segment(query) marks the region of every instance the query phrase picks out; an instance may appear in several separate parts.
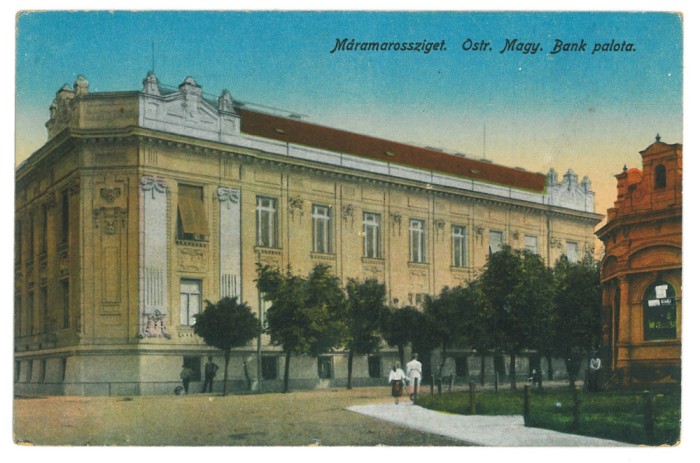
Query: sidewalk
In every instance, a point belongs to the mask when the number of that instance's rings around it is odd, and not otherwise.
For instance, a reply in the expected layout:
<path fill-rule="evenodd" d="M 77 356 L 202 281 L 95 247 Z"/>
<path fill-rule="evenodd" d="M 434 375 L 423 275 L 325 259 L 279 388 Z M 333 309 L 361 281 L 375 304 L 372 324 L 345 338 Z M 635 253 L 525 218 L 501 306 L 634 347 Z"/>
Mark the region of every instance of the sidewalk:
<path fill-rule="evenodd" d="M 525 427 L 522 416 L 468 416 L 438 412 L 426 409 L 404 401 L 397 405 L 392 403 L 348 407 L 347 410 L 388 422 L 427 432 L 444 436 L 476 445 L 494 447 L 605 447 L 622 446 L 635 447 L 635 445 L 609 440 L 563 433 L 537 428 Z"/>

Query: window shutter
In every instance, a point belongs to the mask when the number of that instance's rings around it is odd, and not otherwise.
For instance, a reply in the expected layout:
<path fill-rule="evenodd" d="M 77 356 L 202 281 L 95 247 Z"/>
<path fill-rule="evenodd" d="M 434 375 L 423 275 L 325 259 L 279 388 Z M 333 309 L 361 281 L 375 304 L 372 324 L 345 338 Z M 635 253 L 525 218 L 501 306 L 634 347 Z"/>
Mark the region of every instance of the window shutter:
<path fill-rule="evenodd" d="M 202 188 L 200 187 L 185 185 L 179 185 L 178 202 L 178 208 L 182 224 L 183 232 L 187 234 L 209 236 L 208 223 L 202 197 Z"/>

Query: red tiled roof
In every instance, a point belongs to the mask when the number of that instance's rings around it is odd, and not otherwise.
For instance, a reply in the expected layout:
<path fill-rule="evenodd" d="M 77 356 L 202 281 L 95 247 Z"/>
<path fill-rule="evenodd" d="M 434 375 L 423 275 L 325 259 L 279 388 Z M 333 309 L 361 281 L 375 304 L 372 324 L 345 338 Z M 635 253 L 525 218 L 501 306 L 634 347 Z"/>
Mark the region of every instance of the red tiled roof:
<path fill-rule="evenodd" d="M 262 113 L 241 108 L 241 131 L 251 135 L 332 151 L 350 154 L 385 162 L 418 168 L 461 177 L 495 183 L 508 186 L 540 192 L 544 191 L 545 179 L 544 175 L 452 155 L 438 151 L 409 145 L 314 124 L 299 120 Z"/>

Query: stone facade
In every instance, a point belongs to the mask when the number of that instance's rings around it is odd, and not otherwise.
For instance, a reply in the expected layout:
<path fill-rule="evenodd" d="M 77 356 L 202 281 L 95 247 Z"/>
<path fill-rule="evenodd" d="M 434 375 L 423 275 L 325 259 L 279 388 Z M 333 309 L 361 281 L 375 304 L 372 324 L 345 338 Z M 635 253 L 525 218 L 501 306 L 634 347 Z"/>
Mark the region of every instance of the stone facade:
<path fill-rule="evenodd" d="M 205 98 L 200 86 L 189 77 L 175 90 L 168 90 L 149 72 L 141 91 L 90 93 L 88 82 L 80 76 L 73 88 L 61 87 L 51 108 L 47 143 L 16 170 L 15 388 L 19 393 L 116 394 L 173 393 L 183 361 L 200 374 L 206 354 L 218 355 L 193 334 L 192 317 L 205 302 L 229 295 L 238 296 L 263 317 L 266 308 L 255 287 L 255 263 L 272 264 L 306 274 L 318 263 L 327 264 L 340 278 L 377 278 L 386 284 L 390 304 L 420 306 L 425 296 L 472 279 L 487 260 L 489 249 L 505 244 L 538 252 L 550 266 L 563 253 L 593 251 L 595 226 L 602 217 L 594 212 L 590 182 L 569 171 L 560 183 L 553 171 L 547 176 L 311 124 L 301 120 L 253 111 L 233 100 L 227 90 L 215 101 Z M 284 363 L 280 352 L 263 338 L 234 353 L 230 369 L 234 389 L 278 390 Z M 319 387 L 345 384 L 347 355 L 338 352 L 318 359 L 299 357 L 292 361 L 291 387 Z M 355 384 L 381 384 L 397 353 L 389 349 L 374 358 L 355 358 L 353 368 Z M 480 368 L 476 360 L 464 366 L 466 354 L 455 352 L 448 365 L 476 376 Z"/>
<path fill-rule="evenodd" d="M 603 286 L 603 302 L 605 309 L 603 358 L 610 370 L 610 384 L 631 388 L 667 384 L 679 384 L 681 371 L 682 287 L 682 144 L 664 144 L 657 135 L 657 141 L 641 152 L 642 170 L 625 167 L 622 173 L 616 175 L 618 195 L 613 208 L 608 209 L 608 222 L 597 233 L 605 246 L 605 255 L 601 264 L 601 275 Z"/>

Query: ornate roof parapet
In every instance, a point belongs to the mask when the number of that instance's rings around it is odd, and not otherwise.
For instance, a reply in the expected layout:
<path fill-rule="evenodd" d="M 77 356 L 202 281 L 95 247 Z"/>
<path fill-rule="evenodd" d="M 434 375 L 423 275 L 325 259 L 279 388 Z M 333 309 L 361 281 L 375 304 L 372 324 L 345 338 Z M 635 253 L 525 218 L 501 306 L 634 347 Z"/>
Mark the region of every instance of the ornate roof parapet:
<path fill-rule="evenodd" d="M 166 91 L 161 88 L 155 74 L 149 72 L 143 82 L 143 89 L 140 95 L 139 114 L 140 125 L 147 128 L 186 135 L 208 140 L 231 143 L 236 139 L 240 132 L 240 118 L 236 111 L 237 104 L 228 91 L 224 90 L 216 102 L 206 99 L 203 94 L 202 87 L 191 77 L 187 77 L 178 87 L 177 91 Z"/>
<path fill-rule="evenodd" d="M 89 94 L 89 83 L 83 75 L 78 75 L 73 85 L 72 89 L 68 84 L 64 84 L 56 93 L 56 95 L 50 107 L 50 117 L 46 124 L 49 139 L 51 139 L 64 129 L 70 125 L 73 119 L 73 110 L 72 101 L 79 96 Z"/>
<path fill-rule="evenodd" d="M 73 87 L 76 96 L 83 95 L 89 93 L 89 83 L 83 75 L 79 75 L 76 80 Z"/>
<path fill-rule="evenodd" d="M 153 71 L 148 71 L 146 78 L 143 79 L 142 83 L 143 85 L 142 92 L 148 94 L 153 95 L 160 96 L 160 92 L 158 84 L 159 84 L 159 80 Z"/>
<path fill-rule="evenodd" d="M 578 176 L 572 169 L 568 169 L 561 182 L 558 181 L 558 175 L 554 169 L 550 169 L 547 175 L 546 181 L 547 191 L 547 200 L 549 205 L 588 212 L 595 212 L 594 207 L 594 193 L 591 189 L 591 181 L 586 175 L 580 183 L 578 180 Z"/>
<path fill-rule="evenodd" d="M 218 107 L 219 111 L 228 112 L 234 112 L 234 102 L 229 91 L 226 89 L 224 89 L 218 99 Z"/>

